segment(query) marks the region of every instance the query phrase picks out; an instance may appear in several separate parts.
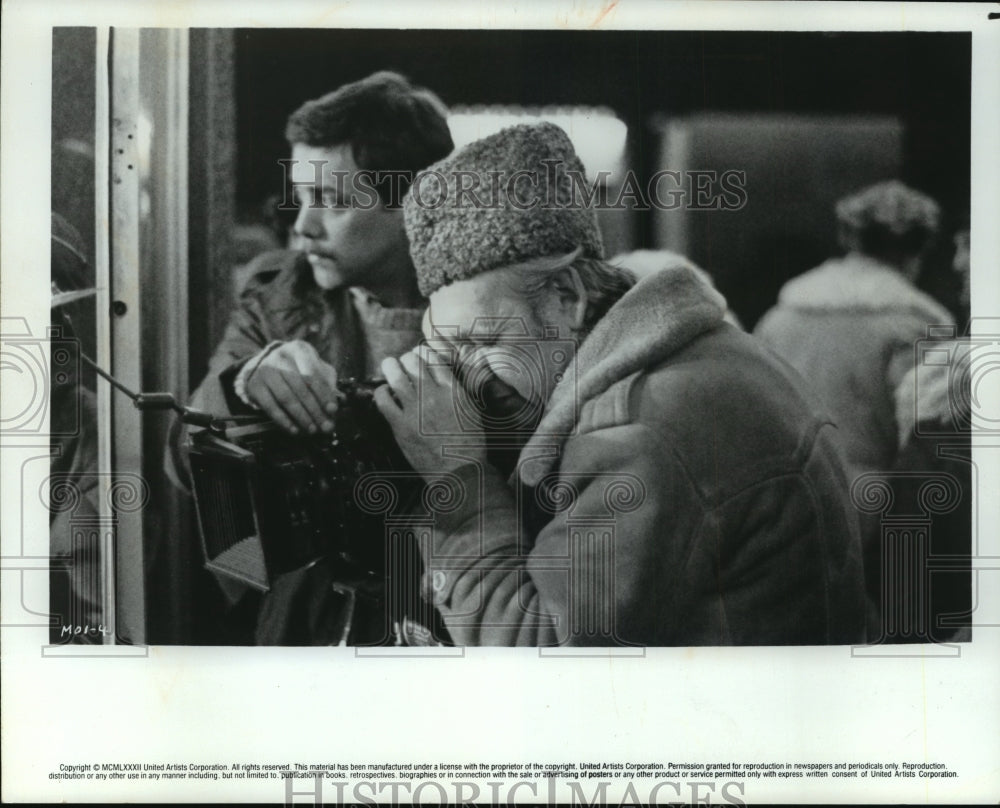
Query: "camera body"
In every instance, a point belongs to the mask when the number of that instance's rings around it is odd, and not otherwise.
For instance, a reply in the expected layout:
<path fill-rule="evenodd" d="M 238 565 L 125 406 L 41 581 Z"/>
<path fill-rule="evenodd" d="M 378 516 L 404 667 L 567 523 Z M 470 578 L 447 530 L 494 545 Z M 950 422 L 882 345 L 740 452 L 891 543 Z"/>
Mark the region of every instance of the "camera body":
<path fill-rule="evenodd" d="M 199 526 L 208 568 L 267 592 L 276 576 L 324 557 L 347 577 L 384 577 L 386 566 L 385 530 L 382 518 L 358 507 L 354 493 L 356 482 L 368 473 L 413 471 L 395 443 L 390 427 L 375 407 L 372 394 L 379 383 L 344 380 L 338 385 L 342 394 L 331 436 L 292 436 L 267 419 L 231 427 L 222 431 L 204 430 L 191 435 L 190 460 Z M 415 497 L 419 492 L 419 477 L 407 475 Z"/>

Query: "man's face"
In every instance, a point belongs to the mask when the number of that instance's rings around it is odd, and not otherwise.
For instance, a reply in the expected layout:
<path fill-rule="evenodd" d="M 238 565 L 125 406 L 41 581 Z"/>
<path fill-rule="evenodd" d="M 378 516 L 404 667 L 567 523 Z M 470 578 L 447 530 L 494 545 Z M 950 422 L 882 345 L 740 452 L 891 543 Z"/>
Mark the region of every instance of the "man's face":
<path fill-rule="evenodd" d="M 524 401 L 540 411 L 572 358 L 572 351 L 565 348 L 572 335 L 572 322 L 553 292 L 544 289 L 540 298 L 529 300 L 517 290 L 513 277 L 503 268 L 441 287 L 431 295 L 423 326 L 425 336 L 434 344 L 442 337 L 458 349 L 459 360 L 458 375 L 466 378 L 466 387 L 481 389 L 488 370 Z M 475 378 L 468 382 L 470 367 Z M 545 339 L 556 335 L 558 340 Z"/>
<path fill-rule="evenodd" d="M 296 144 L 292 148 L 291 176 L 299 209 L 294 228 L 311 265 L 315 282 L 323 289 L 360 285 L 377 293 L 380 288 L 398 283 L 400 272 L 412 273 L 401 210 L 387 210 L 375 194 L 372 183 L 358 182 L 358 169 L 348 144 L 327 148 Z M 320 189 L 314 206 L 314 187 L 318 179 Z"/>

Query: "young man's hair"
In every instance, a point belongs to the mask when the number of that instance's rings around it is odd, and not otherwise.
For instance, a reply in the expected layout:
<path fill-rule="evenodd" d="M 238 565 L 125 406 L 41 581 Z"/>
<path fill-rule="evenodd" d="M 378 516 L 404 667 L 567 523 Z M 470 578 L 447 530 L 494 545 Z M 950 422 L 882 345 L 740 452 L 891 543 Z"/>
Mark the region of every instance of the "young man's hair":
<path fill-rule="evenodd" d="M 345 85 L 326 95 L 303 104 L 288 119 L 285 135 L 289 143 L 328 148 L 347 145 L 358 168 L 376 172 L 403 172 L 402 178 L 395 181 L 389 175 L 374 183 L 380 198 L 389 207 L 398 207 L 415 173 L 448 155 L 455 147 L 446 121 L 447 109 L 438 97 L 427 89 L 413 85 L 402 75 L 389 71 L 381 71 L 361 80 Z"/>

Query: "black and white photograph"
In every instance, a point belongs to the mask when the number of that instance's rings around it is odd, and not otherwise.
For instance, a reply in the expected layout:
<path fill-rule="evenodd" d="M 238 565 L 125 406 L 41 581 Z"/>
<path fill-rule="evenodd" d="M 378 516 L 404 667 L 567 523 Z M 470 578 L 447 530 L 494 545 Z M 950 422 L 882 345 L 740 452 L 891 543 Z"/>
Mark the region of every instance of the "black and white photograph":
<path fill-rule="evenodd" d="M 3 4 L 2 456 L 4 801 L 545 804 L 994 803 L 1000 796 L 998 705 L 997 387 L 1000 23 L 989 4 L 787 3 L 621 3 L 387 4 L 381 11 L 298 1 L 282 11 L 259 4 Z"/>

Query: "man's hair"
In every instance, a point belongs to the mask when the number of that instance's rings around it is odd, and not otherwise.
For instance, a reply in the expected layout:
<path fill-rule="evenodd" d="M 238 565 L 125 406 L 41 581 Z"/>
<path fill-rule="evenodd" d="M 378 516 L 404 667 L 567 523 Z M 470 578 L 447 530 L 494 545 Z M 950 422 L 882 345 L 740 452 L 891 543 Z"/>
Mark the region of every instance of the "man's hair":
<path fill-rule="evenodd" d="M 636 277 L 630 270 L 612 265 L 603 260 L 589 257 L 579 257 L 570 266 L 578 273 L 587 295 L 587 307 L 584 314 L 583 331 L 585 336 L 594 326 L 621 297 L 636 283 Z M 554 273 L 561 270 L 536 267 L 515 269 L 516 284 L 518 291 L 530 301 L 537 299 L 550 281 Z"/>
<path fill-rule="evenodd" d="M 322 97 L 308 101 L 291 114 L 286 125 L 285 136 L 289 143 L 328 148 L 347 145 L 358 168 L 378 172 L 406 172 L 398 183 L 400 198 L 393 198 L 396 185 L 389 176 L 374 184 L 380 198 L 388 207 L 397 207 L 409 186 L 414 174 L 448 155 L 455 147 L 446 121 L 447 109 L 438 97 L 427 89 L 413 85 L 402 75 L 389 71 L 381 71 L 358 81 L 345 85 Z"/>
<path fill-rule="evenodd" d="M 855 250 L 891 264 L 898 264 L 912 256 L 921 254 L 930 246 L 938 232 L 940 224 L 940 207 L 932 198 L 896 180 L 892 180 L 867 187 L 838 201 L 835 207 L 838 225 L 840 243 L 846 250 Z"/>
<path fill-rule="evenodd" d="M 938 231 L 919 225 L 913 226 L 902 232 L 895 232 L 877 224 L 870 225 L 860 228 L 853 228 L 840 224 L 837 238 L 844 249 L 857 251 L 887 263 L 895 265 L 911 256 L 921 254 L 931 246 L 935 239 Z"/>

